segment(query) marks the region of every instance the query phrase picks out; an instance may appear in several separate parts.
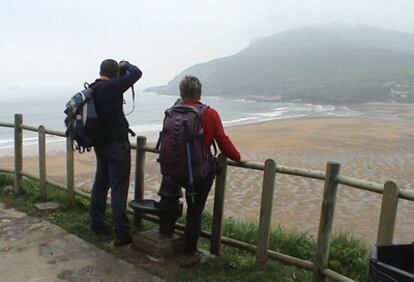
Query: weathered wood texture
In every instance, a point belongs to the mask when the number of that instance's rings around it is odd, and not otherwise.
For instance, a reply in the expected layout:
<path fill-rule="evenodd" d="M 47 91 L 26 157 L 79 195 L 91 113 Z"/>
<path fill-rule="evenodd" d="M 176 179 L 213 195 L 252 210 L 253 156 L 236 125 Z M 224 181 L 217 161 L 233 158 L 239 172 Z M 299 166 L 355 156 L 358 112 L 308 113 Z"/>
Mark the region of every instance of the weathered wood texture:
<path fill-rule="evenodd" d="M 329 162 L 327 165 L 323 196 L 323 201 L 321 211 L 319 227 L 315 257 L 313 279 L 314 282 L 325 281 L 325 276 L 323 272 L 327 267 L 329 255 L 329 249 L 335 208 L 337 189 L 338 184 L 335 178 L 339 175 L 340 169 L 340 164 Z"/>
<path fill-rule="evenodd" d="M 256 266 L 260 269 L 265 269 L 267 258 L 268 243 L 269 239 L 270 227 L 271 220 L 273 199 L 275 182 L 276 169 L 276 164 L 273 160 L 269 159 L 265 161 L 265 164 L 263 182 L 263 186 L 261 203 L 261 207 L 259 223 L 259 236 L 257 245 L 256 262 Z"/>
<path fill-rule="evenodd" d="M 215 187 L 214 202 L 213 214 L 212 225 L 212 236 L 211 240 L 210 251 L 212 254 L 219 255 L 221 250 L 222 225 L 225 197 L 225 193 L 227 170 L 227 158 L 222 154 L 220 154 L 217 161 L 217 165 L 219 169 L 219 173 L 216 177 Z"/>
<path fill-rule="evenodd" d="M 15 165 L 15 181 L 14 186 L 15 192 L 16 194 L 20 194 L 22 189 L 21 184 L 22 186 L 22 175 L 21 175 L 23 168 L 23 128 L 22 130 L 23 122 L 23 115 L 21 114 L 15 114 L 14 134 L 15 150 L 14 167 Z"/>
<path fill-rule="evenodd" d="M 379 224 L 377 240 L 377 245 L 388 245 L 392 244 L 395 227 L 397 213 L 398 203 L 399 189 L 397 185 L 391 181 L 385 182 L 384 189 L 381 210 Z"/>
<path fill-rule="evenodd" d="M 66 177 L 67 187 L 67 196 L 68 202 L 72 204 L 74 201 L 74 158 L 73 145 L 72 138 L 70 137 L 66 137 L 66 169 L 67 173 Z"/>
<path fill-rule="evenodd" d="M 145 164 L 145 158 L 146 154 L 144 148 L 146 144 L 146 137 L 138 136 L 136 142 L 136 152 L 135 175 L 135 183 L 134 200 L 143 199 L 144 191 Z M 134 213 L 134 225 L 137 227 L 141 227 L 142 223 L 142 218 L 138 213 Z"/>
<path fill-rule="evenodd" d="M 39 186 L 40 192 L 43 198 L 47 198 L 46 172 L 46 143 L 45 128 L 42 124 L 38 129 L 38 143 L 39 165 Z"/>

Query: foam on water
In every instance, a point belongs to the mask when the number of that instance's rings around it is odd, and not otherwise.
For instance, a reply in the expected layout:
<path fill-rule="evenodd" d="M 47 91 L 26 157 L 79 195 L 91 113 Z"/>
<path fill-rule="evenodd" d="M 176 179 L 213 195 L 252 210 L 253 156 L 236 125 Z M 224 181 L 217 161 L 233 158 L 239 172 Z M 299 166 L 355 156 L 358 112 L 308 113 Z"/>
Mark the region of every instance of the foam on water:
<path fill-rule="evenodd" d="M 206 96 L 201 100 L 217 110 L 225 126 L 230 126 L 255 123 L 280 119 L 306 117 L 350 116 L 360 114 L 349 110 L 347 107 L 337 107 L 330 105 L 317 105 L 306 103 L 297 103 L 274 101 L 258 101 L 242 98 L 226 98 L 215 96 Z M 77 90 L 73 89 L 26 89 L 22 88 L 17 90 L 3 89 L 0 98 L 0 121 L 13 123 L 15 113 L 22 113 L 24 117 L 24 124 L 32 126 L 44 125 L 49 129 L 64 131 L 64 116 L 63 111 L 66 103 Z M 165 110 L 173 105 L 178 96 L 161 95 L 154 93 L 145 93 L 136 91 L 136 111 L 127 116 L 130 125 L 137 135 L 151 136 L 152 139 L 156 139 L 161 128 Z M 12 149 L 14 145 L 13 134 L 13 129 L 7 128 L 0 128 L 0 152 Z M 24 131 L 24 146 L 33 146 L 37 144 L 37 133 Z M 127 102 L 125 106 L 126 112 L 132 107 L 132 99 L 129 90 L 123 95 Z M 47 143 L 54 143 L 63 142 L 64 138 L 47 135 Z"/>

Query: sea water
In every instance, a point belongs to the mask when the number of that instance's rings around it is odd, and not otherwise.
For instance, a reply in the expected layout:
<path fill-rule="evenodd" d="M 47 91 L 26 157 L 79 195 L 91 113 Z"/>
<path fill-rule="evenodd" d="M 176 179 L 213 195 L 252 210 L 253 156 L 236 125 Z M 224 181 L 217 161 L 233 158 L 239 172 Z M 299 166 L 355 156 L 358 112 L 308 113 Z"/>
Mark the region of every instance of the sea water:
<path fill-rule="evenodd" d="M 324 105 L 305 103 L 297 103 L 274 101 L 266 101 L 206 96 L 202 98 L 203 103 L 210 105 L 218 111 L 225 127 L 287 118 L 310 117 L 347 116 L 359 114 L 344 107 L 338 107 L 331 105 Z M 80 89 L 60 88 L 0 88 L 0 122 L 14 123 L 14 114 L 19 113 L 23 114 L 23 124 L 37 127 L 42 124 L 48 129 L 64 131 L 64 111 L 66 102 Z M 179 96 L 172 96 L 136 91 L 135 102 L 135 111 L 127 116 L 131 128 L 139 135 L 146 135 L 151 143 L 155 141 L 161 128 L 165 110 L 174 104 Z M 14 145 L 13 129 L 0 127 L 0 155 L 12 154 Z M 36 151 L 37 133 L 24 131 L 24 148 L 32 147 Z M 133 107 L 132 95 L 130 90 L 124 94 L 125 101 L 124 110 L 127 114 Z M 47 135 L 47 144 L 56 143 L 55 147 L 59 144 L 60 148 L 64 148 L 64 138 Z"/>

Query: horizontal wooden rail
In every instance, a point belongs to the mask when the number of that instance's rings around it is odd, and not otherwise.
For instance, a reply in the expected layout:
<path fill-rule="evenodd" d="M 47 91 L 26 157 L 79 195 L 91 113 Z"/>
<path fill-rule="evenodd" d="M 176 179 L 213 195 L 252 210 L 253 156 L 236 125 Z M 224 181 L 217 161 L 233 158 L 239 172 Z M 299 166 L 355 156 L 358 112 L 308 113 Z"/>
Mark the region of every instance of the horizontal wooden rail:
<path fill-rule="evenodd" d="M 16 172 L 12 169 L 6 169 L 0 168 L 0 172 L 7 173 L 9 173 L 14 174 Z"/>
<path fill-rule="evenodd" d="M 284 254 L 270 250 L 268 250 L 268 256 L 272 258 L 277 259 L 282 262 L 301 268 L 309 270 L 312 270 L 314 266 L 314 264 L 312 262 Z"/>
<path fill-rule="evenodd" d="M 303 268 L 310 270 L 314 267 L 312 262 L 293 257 L 283 254 L 274 251 L 268 250 L 268 256 L 277 259 L 282 262 L 294 265 L 295 266 Z M 254 245 L 239 241 L 238 240 L 222 236 L 222 242 L 227 245 L 241 249 L 252 253 L 256 253 L 257 249 Z"/>
<path fill-rule="evenodd" d="M 290 256 L 285 254 L 270 250 L 268 250 L 268 257 L 276 259 L 284 263 L 290 264 L 295 266 L 309 270 L 312 270 L 313 266 L 313 263 L 309 261 Z M 257 247 L 254 245 L 224 236 L 222 236 L 222 243 L 228 246 L 235 247 L 242 250 L 247 251 L 253 254 L 257 253 Z M 155 223 L 159 223 L 158 217 L 151 215 L 147 214 L 143 214 L 142 217 L 143 218 L 150 221 Z M 201 230 L 200 236 L 207 239 L 211 239 L 212 234 L 204 230 Z M 176 229 L 184 231 L 185 225 L 176 222 Z M 129 213 L 133 213 L 132 208 Z"/>
<path fill-rule="evenodd" d="M 384 193 L 383 192 L 383 185 L 377 183 L 365 181 L 350 177 L 344 176 L 337 176 L 336 181 L 340 184 L 345 185 L 380 194 Z M 279 166 L 279 164 L 276 168 L 277 173 L 287 174 L 296 176 L 300 176 L 322 180 L 326 179 L 325 178 L 325 173 L 321 171 L 310 170 L 298 168 L 294 168 L 285 166 Z M 229 160 L 228 165 L 235 167 L 245 168 L 249 169 L 258 170 L 263 170 L 265 166 L 261 163 L 253 162 L 240 163 Z M 399 195 L 400 198 L 408 200 L 414 201 L 414 192 L 405 189 L 401 189 Z M 45 133 L 61 137 L 65 137 L 65 134 L 63 132 L 47 129 L 46 128 Z M 38 132 L 38 128 L 26 125 L 22 125 L 21 128 L 29 131 Z M 153 147 L 145 146 L 144 149 L 145 151 L 155 153 L 159 153 L 159 150 Z M 13 128 L 15 125 L 12 123 L 5 123 L 1 122 L 0 126 Z M 131 144 L 131 149 L 136 149 L 136 144 Z"/>
<path fill-rule="evenodd" d="M 253 162 L 249 162 L 249 161 L 242 163 L 229 160 L 228 161 L 228 165 L 230 166 L 242 168 L 246 168 L 255 170 L 259 170 L 264 171 L 264 165 L 263 163 Z"/>
<path fill-rule="evenodd" d="M 64 133 L 64 132 L 57 131 L 55 130 L 45 129 L 45 133 L 48 134 L 57 136 L 62 137 L 66 137 Z"/>
<path fill-rule="evenodd" d="M 360 189 L 380 194 L 383 194 L 383 185 L 378 183 L 366 181 L 358 179 L 351 177 L 338 175 L 335 180 L 340 184 L 346 185 L 351 187 Z M 276 172 L 295 176 L 300 176 L 313 179 L 324 180 L 326 176 L 325 172 L 316 170 L 311 170 L 286 166 L 276 165 Z M 227 161 L 229 166 L 244 168 L 264 171 L 264 164 L 256 162 L 250 162 L 240 163 L 230 160 Z M 406 189 L 401 189 L 399 195 L 400 198 L 412 201 L 414 201 L 414 192 Z M 144 146 L 144 151 L 158 154 L 159 150 L 155 148 L 148 146 Z M 131 144 L 131 149 L 136 149 L 136 144 Z"/>
<path fill-rule="evenodd" d="M 32 174 L 22 171 L 20 174 L 23 176 L 33 179 L 38 180 L 38 176 L 36 176 Z"/>
<path fill-rule="evenodd" d="M 67 192 L 67 188 L 61 184 L 58 183 L 50 180 L 47 180 L 46 183 L 51 185 L 55 186 L 61 190 Z M 77 189 L 75 189 L 74 192 L 75 195 L 82 197 L 86 199 L 90 199 L 90 194 L 80 191 Z"/>
<path fill-rule="evenodd" d="M 383 185 L 378 183 L 361 180 L 351 177 L 338 175 L 335 180 L 340 184 L 346 185 L 352 187 L 380 194 L 384 193 L 383 192 Z M 277 165 L 276 168 L 276 172 L 279 173 L 310 178 L 322 180 L 326 179 L 325 178 L 325 173 L 321 171 L 303 169 Z M 228 165 L 230 166 L 250 169 L 257 170 L 263 170 L 265 166 L 261 163 L 255 162 L 250 162 L 240 163 L 228 160 Z M 406 189 L 401 189 L 399 195 L 400 198 L 412 201 L 414 201 L 414 192 Z M 45 129 L 45 133 L 61 137 L 66 137 L 64 132 L 49 129 Z M 29 130 L 29 131 L 38 132 L 38 128 L 31 126 L 26 125 L 22 125 L 22 129 Z M 159 153 L 159 150 L 153 147 L 145 146 L 144 149 L 145 151 L 153 153 Z M 12 123 L 8 123 L 0 122 L 0 127 L 5 127 L 14 128 L 15 125 Z M 136 144 L 131 144 L 131 149 L 136 149 Z"/>
<path fill-rule="evenodd" d="M 34 132 L 38 132 L 38 127 L 36 127 L 25 125 L 23 124 L 21 127 L 22 129 Z"/>
<path fill-rule="evenodd" d="M 279 166 L 279 164 L 276 168 L 276 172 L 279 173 L 305 177 L 310 178 L 322 180 L 325 180 L 326 174 L 325 176 L 325 172 L 320 171 L 297 168 L 296 168 L 285 166 Z"/>
<path fill-rule="evenodd" d="M 54 130 L 46 129 L 45 128 L 45 132 L 48 134 L 53 135 L 60 137 L 66 137 L 64 133 L 64 132 Z M 22 124 L 21 129 L 28 130 L 28 131 L 37 132 L 39 131 L 37 127 L 26 125 Z M 4 127 L 13 128 L 16 126 L 12 123 L 8 123 L 0 122 L 0 127 Z"/>
<path fill-rule="evenodd" d="M 346 185 L 352 187 L 380 194 L 383 194 L 384 190 L 383 185 L 377 183 L 366 181 L 360 180 L 352 177 L 344 176 L 340 175 L 336 177 L 336 181 L 340 184 Z M 414 201 L 414 192 L 406 189 L 400 188 L 399 197 L 400 198 L 412 201 Z"/>
<path fill-rule="evenodd" d="M 3 127 L 14 128 L 14 123 L 6 123 L 0 122 L 0 127 Z"/>
<path fill-rule="evenodd" d="M 276 166 L 276 172 L 279 173 L 305 177 L 323 180 L 325 179 L 325 173 L 321 171 L 311 170 L 306 169 L 294 168 L 286 166 Z M 235 167 L 244 168 L 264 171 L 264 164 L 257 162 L 250 162 L 250 161 L 242 163 L 236 162 L 228 159 L 228 165 Z M 144 151 L 154 153 L 159 153 L 159 150 L 155 148 L 147 146 L 144 146 Z M 131 148 L 136 150 L 136 145 L 132 143 Z"/>
<path fill-rule="evenodd" d="M 268 250 L 267 256 L 276 259 L 284 263 L 290 264 L 298 267 L 303 268 L 310 270 L 313 268 L 313 263 L 309 261 L 304 260 L 277 252 L 276 251 Z M 257 247 L 254 245 L 234 239 L 227 237 L 223 236 L 222 239 L 222 243 L 227 245 L 230 246 L 247 251 L 254 254 L 257 252 Z"/>
<path fill-rule="evenodd" d="M 67 187 L 57 182 L 47 179 L 46 178 L 46 183 L 50 185 L 52 185 L 58 188 L 58 189 L 66 192 L 67 191 Z M 75 189 L 75 194 L 84 198 L 90 199 L 90 195 L 87 193 L 80 191 L 77 189 Z M 34 180 L 39 181 L 41 180 L 36 176 L 32 174 L 24 172 L 22 172 L 21 175 Z M 3 169 L 1 169 L 0 172 L 14 173 L 14 171 L 10 170 L 7 171 Z"/>
<path fill-rule="evenodd" d="M 408 189 L 403 189 L 401 188 L 399 192 L 399 198 L 408 200 L 413 201 L 414 201 L 414 192 L 412 191 L 406 190 Z"/>
<path fill-rule="evenodd" d="M 383 192 L 383 184 L 374 183 L 374 182 L 363 181 L 355 178 L 340 175 L 336 177 L 336 181 L 340 184 L 341 184 L 353 187 L 372 192 L 382 194 Z"/>
<path fill-rule="evenodd" d="M 325 173 L 321 171 L 309 170 L 305 169 L 295 168 L 284 166 L 276 166 L 276 172 L 279 173 L 288 174 L 298 176 L 302 176 L 321 180 L 325 180 Z M 250 162 L 250 161 L 242 163 L 236 162 L 228 159 L 228 165 L 235 167 L 244 168 L 264 171 L 264 164 L 257 162 Z M 147 146 L 144 146 L 144 151 L 154 153 L 159 153 L 159 150 L 155 148 Z M 132 143 L 131 148 L 136 150 L 136 145 Z"/>
<path fill-rule="evenodd" d="M 330 269 L 326 269 L 323 271 L 324 275 L 325 275 L 330 278 L 336 280 L 334 281 L 347 282 L 355 282 L 355 281 L 334 271 Z"/>
<path fill-rule="evenodd" d="M 144 146 L 144 150 L 147 152 L 149 152 L 159 154 L 159 150 L 158 149 L 146 146 Z"/>

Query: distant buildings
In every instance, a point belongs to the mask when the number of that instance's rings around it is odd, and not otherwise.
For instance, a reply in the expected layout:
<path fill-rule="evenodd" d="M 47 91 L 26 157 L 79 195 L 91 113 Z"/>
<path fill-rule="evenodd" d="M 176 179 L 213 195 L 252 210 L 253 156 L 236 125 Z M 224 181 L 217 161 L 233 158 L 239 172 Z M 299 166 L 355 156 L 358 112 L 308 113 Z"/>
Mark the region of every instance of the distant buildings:
<path fill-rule="evenodd" d="M 393 84 L 390 88 L 390 92 L 389 93 L 393 101 L 403 102 L 414 101 L 414 80 L 413 82 L 401 83 L 397 83 Z"/>

